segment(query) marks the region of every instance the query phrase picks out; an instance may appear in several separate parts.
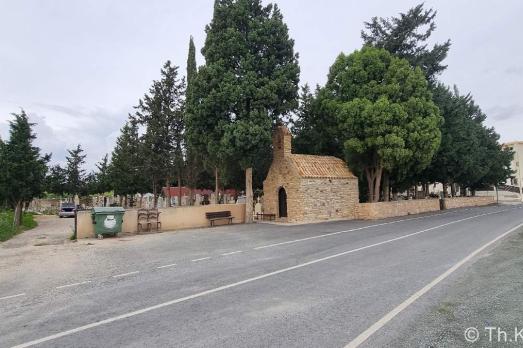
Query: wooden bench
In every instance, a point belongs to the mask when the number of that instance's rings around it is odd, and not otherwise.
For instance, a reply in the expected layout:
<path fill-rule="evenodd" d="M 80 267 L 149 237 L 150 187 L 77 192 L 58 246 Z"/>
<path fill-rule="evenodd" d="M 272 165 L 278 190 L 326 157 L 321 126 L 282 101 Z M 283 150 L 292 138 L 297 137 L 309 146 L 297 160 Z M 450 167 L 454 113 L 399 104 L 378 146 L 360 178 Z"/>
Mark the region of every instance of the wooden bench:
<path fill-rule="evenodd" d="M 256 213 L 256 220 L 260 220 L 260 217 L 262 221 L 267 219 L 271 221 L 274 220 L 276 215 L 275 214 L 267 213 Z"/>
<path fill-rule="evenodd" d="M 206 217 L 210 222 L 210 226 L 214 226 L 214 222 L 218 220 L 229 220 L 229 224 L 232 224 L 233 216 L 232 218 L 231 211 L 219 211 L 217 212 L 208 212 L 206 213 Z"/>

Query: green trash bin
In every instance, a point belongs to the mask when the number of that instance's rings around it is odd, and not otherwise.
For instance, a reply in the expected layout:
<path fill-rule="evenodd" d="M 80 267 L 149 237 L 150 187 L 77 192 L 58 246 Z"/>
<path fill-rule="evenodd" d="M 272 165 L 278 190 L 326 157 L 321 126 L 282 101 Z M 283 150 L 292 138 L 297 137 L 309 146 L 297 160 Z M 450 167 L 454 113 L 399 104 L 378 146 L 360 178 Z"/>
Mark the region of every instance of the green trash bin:
<path fill-rule="evenodd" d="M 122 231 L 123 216 L 126 210 L 122 207 L 96 207 L 92 209 L 92 221 L 94 225 L 95 234 L 100 240 L 105 235 L 110 235 L 115 236 Z"/>

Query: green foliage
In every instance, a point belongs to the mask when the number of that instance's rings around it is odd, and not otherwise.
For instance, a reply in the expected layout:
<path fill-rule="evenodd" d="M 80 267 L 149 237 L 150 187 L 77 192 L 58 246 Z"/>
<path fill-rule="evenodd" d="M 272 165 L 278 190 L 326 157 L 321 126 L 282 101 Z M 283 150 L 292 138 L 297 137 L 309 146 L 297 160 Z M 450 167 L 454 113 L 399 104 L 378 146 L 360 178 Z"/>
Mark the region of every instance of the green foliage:
<path fill-rule="evenodd" d="M 394 17 L 389 19 L 383 18 L 373 17 L 370 22 L 365 22 L 365 27 L 367 31 L 362 31 L 361 35 L 366 45 L 371 45 L 378 48 L 383 48 L 395 55 L 409 61 L 411 65 L 416 66 L 421 68 L 429 81 L 434 82 L 437 75 L 446 69 L 446 65 L 442 65 L 442 62 L 446 57 L 451 44 L 449 39 L 442 44 L 435 44 L 431 49 L 427 48 L 427 41 L 430 37 L 436 28 L 434 21 L 437 12 L 431 9 L 424 10 L 423 3 L 412 8 L 406 13 L 400 13 L 399 17 Z"/>
<path fill-rule="evenodd" d="M 103 193 L 107 192 L 111 190 L 111 185 L 109 175 L 109 163 L 108 154 L 106 154 L 101 161 L 96 164 L 97 172 L 94 174 L 95 178 L 95 183 L 94 188 L 89 190 L 90 193 Z"/>
<path fill-rule="evenodd" d="M 47 168 L 47 164 L 50 159 L 50 155 L 40 156 L 40 149 L 32 144 L 36 136 L 32 130 L 34 124 L 29 122 L 28 117 L 23 109 L 19 114 L 13 113 L 14 120 L 10 122 L 10 135 L 8 140 L 1 147 L 1 152 L 0 159 L 2 166 L 2 170 L 0 176 L 0 186 L 1 196 L 7 201 L 9 206 L 14 207 L 25 202 L 29 202 L 35 197 L 42 195 Z"/>
<path fill-rule="evenodd" d="M 445 121 L 441 128 L 442 132 L 442 143 L 429 168 L 424 172 L 423 177 L 426 181 L 450 184 L 456 183 L 463 187 L 473 188 L 495 185 L 505 181 L 510 174 L 510 163 L 512 156 L 510 151 L 502 149 L 499 143 L 499 136 L 494 130 L 483 125 L 486 116 L 476 104 L 470 94 L 461 95 L 455 86 L 453 91 L 441 83 L 434 87 L 434 100 L 438 106 Z"/>
<path fill-rule="evenodd" d="M 172 177 L 174 169 L 180 174 L 184 164 L 183 152 L 185 123 L 184 118 L 184 106 L 185 81 L 178 78 L 178 67 L 167 61 L 161 71 L 161 79 L 153 82 L 152 86 L 136 108 L 136 119 L 138 123 L 145 127 L 145 132 L 141 138 L 141 147 L 140 152 L 143 159 L 143 170 L 153 188 L 154 193 L 158 193 L 158 188 Z"/>
<path fill-rule="evenodd" d="M 301 88 L 299 109 L 297 111 L 296 118 L 293 122 L 292 131 L 294 135 L 293 140 L 293 150 L 298 153 L 321 155 L 329 155 L 341 158 L 344 156 L 343 151 L 343 146 L 338 135 L 338 121 L 336 115 L 336 111 L 329 110 L 328 106 L 322 105 L 321 101 L 325 98 L 325 90 L 318 87 L 313 95 L 307 84 Z"/>
<path fill-rule="evenodd" d="M 144 193 L 151 188 L 146 184 L 143 172 L 143 158 L 141 155 L 141 147 L 137 123 L 132 117 L 130 120 L 122 127 L 120 136 L 117 139 L 115 149 L 113 150 L 111 163 L 108 169 L 108 174 L 111 185 L 116 195 L 126 195 L 138 193 Z"/>
<path fill-rule="evenodd" d="M 82 167 L 85 163 L 85 157 L 84 152 L 79 143 L 76 148 L 68 150 L 68 156 L 66 156 L 66 161 L 67 163 L 66 170 L 67 181 L 66 186 L 66 193 L 67 193 L 73 196 L 76 195 L 81 195 L 84 190 L 85 180 L 85 171 Z"/>
<path fill-rule="evenodd" d="M 50 166 L 48 174 L 46 177 L 45 186 L 45 191 L 48 193 L 54 194 L 59 197 L 63 197 L 67 190 L 67 171 L 59 165 L 55 165 L 51 167 Z"/>
<path fill-rule="evenodd" d="M 381 177 L 384 170 L 390 171 L 400 167 L 410 171 L 421 171 L 429 164 L 440 143 L 441 135 L 439 128 L 441 121 L 437 107 L 433 104 L 426 80 L 420 68 L 413 68 L 406 60 L 397 58 L 385 50 L 365 46 L 361 51 L 356 51 L 349 55 L 340 54 L 331 68 L 325 90 L 323 105 L 334 112 L 338 119 L 340 139 L 344 139 L 344 151 L 350 166 L 361 172 L 365 172 L 369 186 L 369 201 L 378 201 Z"/>
<path fill-rule="evenodd" d="M 18 228 L 14 228 L 12 222 L 14 218 L 14 213 L 11 209 L 7 211 L 0 211 L 0 242 L 6 241 L 11 238 L 15 235 L 29 229 L 35 228 L 38 224 L 34 219 L 34 215 L 31 213 L 24 213 L 22 217 L 20 226 Z"/>
<path fill-rule="evenodd" d="M 271 4 L 264 7 L 259 0 L 216 0 L 212 22 L 206 28 L 207 38 L 202 52 L 206 60 L 206 65 L 200 68 L 194 84 L 194 97 L 196 101 L 189 107 L 188 120 L 188 135 L 190 143 L 205 155 L 207 166 L 211 168 L 217 166 L 224 168 L 230 163 L 237 163 L 241 168 L 253 167 L 260 159 L 257 153 L 264 153 L 270 149 L 272 126 L 297 107 L 297 97 L 299 73 L 298 58 L 294 51 L 294 41 L 289 38 L 288 31 L 278 7 Z"/>

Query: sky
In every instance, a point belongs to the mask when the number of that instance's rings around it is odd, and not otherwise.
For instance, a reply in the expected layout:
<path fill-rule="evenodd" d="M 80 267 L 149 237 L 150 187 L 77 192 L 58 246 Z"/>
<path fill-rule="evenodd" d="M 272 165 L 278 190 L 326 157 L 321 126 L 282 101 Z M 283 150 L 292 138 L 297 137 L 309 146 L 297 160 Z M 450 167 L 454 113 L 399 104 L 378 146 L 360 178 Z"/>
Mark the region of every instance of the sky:
<path fill-rule="evenodd" d="M 154 79 L 158 79 L 161 66 L 167 60 L 172 60 L 185 73 L 189 37 L 194 36 L 198 65 L 205 64 L 200 52 L 205 39 L 205 26 L 211 21 L 213 0 L 45 0 L 30 0 L 18 1 L 0 0 L 0 138 L 7 139 L 11 113 L 24 109 L 35 124 L 36 144 L 46 153 L 53 153 L 53 163 L 64 163 L 66 151 L 80 144 L 87 151 L 86 168 L 90 170 L 107 153 L 111 153 L 120 129 Z M 494 127 L 501 136 L 501 141 L 523 140 L 523 0 L 488 1 L 442 0 L 425 2 L 425 7 L 437 9 L 436 30 L 431 38 L 432 43 L 451 39 L 452 45 L 446 61 L 448 68 L 439 78 L 444 83 L 457 86 L 461 93 L 471 93 L 488 117 L 486 123 Z M 363 22 L 375 17 L 392 17 L 416 5 L 420 1 L 334 0 L 313 1 L 293 0 L 277 0 L 300 57 L 301 75 L 299 84 L 324 85 L 329 68 L 340 52 L 349 53 L 362 47 L 361 33 Z"/>

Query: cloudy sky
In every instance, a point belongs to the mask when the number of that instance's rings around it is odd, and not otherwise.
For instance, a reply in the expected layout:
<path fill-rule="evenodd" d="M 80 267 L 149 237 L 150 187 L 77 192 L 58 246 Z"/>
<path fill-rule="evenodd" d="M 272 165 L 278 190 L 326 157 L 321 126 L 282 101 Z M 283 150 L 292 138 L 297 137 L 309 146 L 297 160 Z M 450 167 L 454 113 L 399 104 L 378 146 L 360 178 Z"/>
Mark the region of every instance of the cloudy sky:
<path fill-rule="evenodd" d="M 19 1 L 0 0 L 0 137 L 7 138 L 10 114 L 24 108 L 36 125 L 37 143 L 45 152 L 52 152 L 54 162 L 64 162 L 66 150 L 80 143 L 86 150 L 89 169 L 106 153 L 110 153 L 120 129 L 132 108 L 157 76 L 163 62 L 170 58 L 184 73 L 189 36 L 193 34 L 198 53 L 205 39 L 204 27 L 211 20 L 213 0 L 151 0 L 147 1 L 129 0 L 29 0 Z M 456 84 L 462 92 L 471 92 L 478 103 L 488 115 L 488 125 L 494 126 L 501 135 L 502 141 L 523 140 L 523 1 L 445 1 L 425 1 L 426 6 L 437 9 L 437 29 L 432 39 L 436 43 L 451 38 L 452 46 L 447 60 L 448 68 L 439 78 L 447 84 Z M 329 67 L 340 52 L 350 52 L 361 47 L 360 31 L 364 22 L 374 16 L 389 17 L 413 7 L 418 1 L 376 1 L 325 0 L 321 1 L 277 0 L 300 56 L 301 83 L 324 84 Z M 204 64 L 203 58 L 198 54 L 198 65 Z"/>

